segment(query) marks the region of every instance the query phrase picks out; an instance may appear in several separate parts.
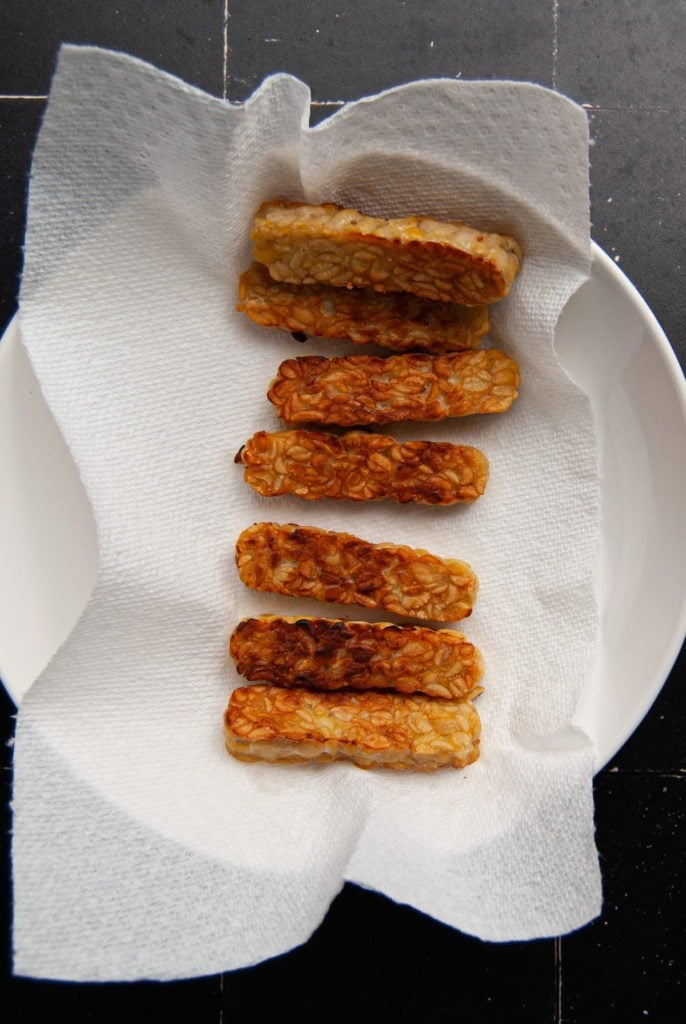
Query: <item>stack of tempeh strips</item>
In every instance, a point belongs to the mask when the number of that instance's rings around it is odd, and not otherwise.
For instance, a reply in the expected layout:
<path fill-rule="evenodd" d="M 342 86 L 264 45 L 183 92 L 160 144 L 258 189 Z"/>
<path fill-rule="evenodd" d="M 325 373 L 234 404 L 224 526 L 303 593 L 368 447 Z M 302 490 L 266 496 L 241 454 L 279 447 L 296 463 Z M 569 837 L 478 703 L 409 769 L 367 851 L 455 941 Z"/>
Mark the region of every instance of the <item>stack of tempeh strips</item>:
<path fill-rule="evenodd" d="M 267 394 L 283 420 L 301 429 L 256 433 L 235 458 L 245 466 L 245 480 L 263 497 L 291 493 L 304 498 L 383 499 L 441 505 L 474 501 L 483 494 L 488 477 L 487 456 L 470 446 L 420 440 L 400 443 L 391 437 L 352 429 L 342 435 L 307 429 L 311 425 L 354 427 L 506 411 L 517 396 L 519 372 L 516 362 L 499 350 L 477 348 L 489 327 L 487 305 L 506 296 L 520 267 L 521 251 L 514 239 L 419 217 L 383 220 L 329 204 L 318 206 L 269 200 L 256 213 L 251 236 L 256 263 L 240 277 L 238 308 L 259 324 L 308 335 L 375 343 L 401 353 L 384 359 L 376 356 L 302 357 L 283 362 Z M 483 664 L 480 652 L 459 631 L 428 625 L 456 621 L 471 614 L 479 582 L 467 564 L 400 545 L 369 543 L 351 535 L 292 524 L 258 523 L 242 532 L 235 549 L 240 580 L 253 589 L 375 609 L 425 621 L 426 625 L 267 615 L 241 621 L 229 642 L 238 672 L 255 684 L 234 690 L 224 718 L 228 751 L 240 759 L 286 762 L 349 760 L 360 766 L 431 770 L 446 764 L 461 768 L 477 759 L 481 723 L 471 700 L 480 693 Z"/>

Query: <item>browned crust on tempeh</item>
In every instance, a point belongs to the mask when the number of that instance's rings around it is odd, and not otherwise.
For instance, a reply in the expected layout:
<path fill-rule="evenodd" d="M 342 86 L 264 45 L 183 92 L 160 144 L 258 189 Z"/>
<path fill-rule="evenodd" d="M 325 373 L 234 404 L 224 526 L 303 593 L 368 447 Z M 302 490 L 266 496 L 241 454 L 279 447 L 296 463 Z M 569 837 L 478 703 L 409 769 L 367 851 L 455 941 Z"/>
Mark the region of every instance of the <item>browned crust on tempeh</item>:
<path fill-rule="evenodd" d="M 448 629 L 433 629 L 421 626 L 310 617 L 290 618 L 272 615 L 241 620 L 231 636 L 229 648 L 239 674 L 252 681 L 267 682 L 286 687 L 302 686 L 325 691 L 343 689 L 392 689 L 401 693 L 423 693 L 434 697 L 467 699 L 472 696 L 483 675 L 483 661 L 479 651 L 462 633 Z"/>
<path fill-rule="evenodd" d="M 402 695 L 377 691 L 324 693 L 259 684 L 233 690 L 224 718 L 224 732 L 227 749 L 236 758 L 247 761 L 263 760 L 282 763 L 322 762 L 348 760 L 363 768 L 385 767 L 390 769 L 431 771 L 444 766 L 462 768 L 478 759 L 480 728 L 478 713 L 471 701 L 446 700 L 419 695 Z"/>
<path fill-rule="evenodd" d="M 520 378 L 518 364 L 510 357 L 496 348 L 438 355 L 407 353 L 384 358 L 367 355 L 354 355 L 330 358 L 307 356 L 286 360 L 281 364 L 267 394 L 283 421 L 293 425 L 318 423 L 345 426 L 380 424 L 409 420 L 432 421 L 468 415 L 505 412 L 517 397 Z"/>
<path fill-rule="evenodd" d="M 256 263 L 240 276 L 238 309 L 259 325 L 331 339 L 348 340 L 356 344 L 374 343 L 396 351 L 446 352 L 476 348 L 489 328 L 488 308 L 481 306 L 470 307 L 451 302 L 433 301 L 406 293 L 380 293 L 367 288 L 338 288 L 327 284 L 295 285 L 273 280 L 265 267 Z"/>
<path fill-rule="evenodd" d="M 414 216 L 385 220 L 331 204 L 318 206 L 274 200 L 263 203 L 255 216 L 251 235 L 254 259 L 267 266 L 273 279 L 295 284 L 326 283 L 335 286 L 364 287 L 383 292 L 409 292 L 431 300 L 458 302 L 467 305 L 483 305 L 498 301 L 508 294 L 521 263 L 521 249 L 513 237 L 485 232 L 457 223 L 446 223 L 428 217 Z"/>
<path fill-rule="evenodd" d="M 373 544 L 349 534 L 293 524 L 267 523 L 256 523 L 242 532 L 236 543 L 236 559 L 239 575 L 244 584 L 254 589 L 342 604 L 354 604 L 429 621 L 448 622 L 461 619 L 471 614 L 478 588 L 478 580 L 471 567 L 462 561 L 441 558 L 422 550 L 394 544 Z"/>
<path fill-rule="evenodd" d="M 386 435 L 352 430 L 340 436 L 302 429 L 274 432 L 258 431 L 239 451 L 235 460 L 245 466 L 244 480 L 260 494 L 267 497 L 291 494 L 308 499 L 333 498 L 359 501 L 389 499 L 402 503 L 412 502 L 444 506 L 475 501 L 485 491 L 489 470 L 488 460 L 480 450 L 470 446 L 420 440 L 400 442 Z"/>

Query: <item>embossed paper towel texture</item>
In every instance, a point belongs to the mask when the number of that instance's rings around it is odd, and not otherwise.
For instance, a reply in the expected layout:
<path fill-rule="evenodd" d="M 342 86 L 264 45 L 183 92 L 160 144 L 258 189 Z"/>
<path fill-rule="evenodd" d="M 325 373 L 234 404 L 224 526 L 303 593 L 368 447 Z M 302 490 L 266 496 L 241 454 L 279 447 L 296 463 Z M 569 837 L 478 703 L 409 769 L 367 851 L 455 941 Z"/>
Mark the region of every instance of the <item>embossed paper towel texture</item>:
<path fill-rule="evenodd" d="M 588 402 L 560 369 L 551 344 L 556 317 L 588 271 L 587 138 L 584 112 L 554 93 L 523 84 L 434 81 L 415 84 L 348 107 L 318 129 L 308 129 L 309 90 L 288 75 L 271 78 L 245 106 L 224 104 L 131 59 L 90 48 L 66 48 L 61 56 L 33 167 L 21 318 L 22 335 L 45 395 L 73 454 L 93 506 L 99 541 L 98 581 L 92 599 L 72 635 L 28 693 L 18 721 L 14 829 L 15 969 L 22 974 L 76 979 L 170 978 L 210 973 L 254 963 L 307 940 L 345 879 L 367 885 L 483 939 L 506 940 L 556 934 L 577 927 L 598 913 L 600 894 L 592 818 L 590 743 L 569 724 L 594 654 L 597 626 L 591 579 L 599 525 L 595 445 Z M 290 338 L 255 327 L 233 310 L 237 275 L 250 260 L 248 232 L 256 205 L 269 196 L 338 201 L 390 216 L 419 211 L 514 233 L 524 245 L 525 267 L 510 298 L 495 310 L 492 339 L 520 359 L 523 380 L 520 398 L 508 415 L 402 428 L 403 435 L 461 440 L 481 446 L 491 459 L 492 477 L 485 497 L 474 507 L 447 510 L 260 499 L 244 483 L 231 457 L 253 431 L 278 425 L 264 392 L 281 358 L 303 353 Z M 332 609 L 248 592 L 236 578 L 232 547 L 241 528 L 265 518 L 346 529 L 370 540 L 408 543 L 471 562 L 482 580 L 476 611 L 463 627 L 485 654 L 482 757 L 469 770 L 422 776 L 366 773 L 347 765 L 284 768 L 237 763 L 223 749 L 221 714 L 237 677 L 225 651 L 228 635 L 238 618 L 259 611 L 323 613 Z M 318 342 L 306 351 L 345 351 L 343 344 Z"/>

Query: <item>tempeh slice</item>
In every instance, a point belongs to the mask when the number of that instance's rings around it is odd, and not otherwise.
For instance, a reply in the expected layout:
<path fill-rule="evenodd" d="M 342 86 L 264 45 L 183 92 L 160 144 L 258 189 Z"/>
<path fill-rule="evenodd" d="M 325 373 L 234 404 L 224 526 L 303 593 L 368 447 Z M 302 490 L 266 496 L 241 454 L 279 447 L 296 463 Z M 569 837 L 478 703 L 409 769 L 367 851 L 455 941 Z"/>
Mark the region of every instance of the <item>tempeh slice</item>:
<path fill-rule="evenodd" d="M 446 700 L 419 695 L 404 695 L 373 691 L 324 693 L 259 684 L 234 689 L 224 716 L 224 735 L 228 751 L 239 760 L 290 763 L 348 760 L 360 767 L 431 771 L 443 766 L 462 768 L 477 760 L 479 752 L 480 720 L 472 701 Z"/>
<path fill-rule="evenodd" d="M 367 288 L 340 288 L 326 284 L 296 285 L 273 280 L 265 267 L 256 263 L 240 276 L 238 309 L 259 325 L 331 339 L 348 340 L 356 344 L 374 343 L 396 351 L 418 351 L 437 352 L 465 350 L 477 347 L 489 328 L 488 309 L 483 306 L 466 306 L 455 303 L 430 300 L 406 293 L 380 293 Z"/>
<path fill-rule="evenodd" d="M 484 492 L 488 478 L 489 468 L 487 457 L 477 448 L 445 442 L 419 441 L 400 442 L 389 436 L 361 431 L 350 431 L 340 435 L 300 429 L 275 432 L 258 431 L 238 452 L 234 460 L 245 466 L 245 481 L 262 496 L 270 497 L 291 494 L 308 499 L 332 498 L 336 499 L 369 500 L 391 499 L 401 503 L 411 502 L 445 506 L 476 501 Z"/>
<path fill-rule="evenodd" d="M 329 203 L 320 205 L 272 200 L 262 204 L 254 218 L 251 235 L 254 259 L 268 267 L 271 276 L 276 280 L 297 284 L 321 282 L 340 287 L 364 287 L 383 292 L 409 292 L 425 298 L 477 306 L 496 302 L 507 295 L 520 268 L 522 256 L 521 248 L 511 236 L 480 231 L 460 223 L 448 223 L 419 215 L 386 220 Z"/>
<path fill-rule="evenodd" d="M 434 697 L 466 699 L 472 696 L 483 675 L 484 667 L 480 652 L 462 633 L 449 629 L 433 629 L 422 626 L 311 617 L 291 618 L 272 615 L 243 619 L 232 633 L 229 648 L 239 674 L 252 681 L 267 682 L 287 687 L 302 686 L 325 691 L 350 688 L 355 690 L 390 689 L 403 693 L 423 693 Z"/>
<path fill-rule="evenodd" d="M 252 589 L 342 604 L 354 604 L 429 621 L 448 622 L 470 616 L 478 589 L 478 580 L 471 567 L 462 561 L 441 558 L 422 550 L 394 544 L 373 544 L 347 533 L 327 531 L 314 527 L 264 522 L 256 524 L 241 532 L 236 545 L 236 561 L 241 582 Z"/>
<path fill-rule="evenodd" d="M 293 425 L 318 423 L 345 426 L 380 424 L 409 420 L 432 421 L 475 414 L 492 414 L 506 411 L 517 397 L 520 378 L 518 364 L 510 357 L 495 348 L 440 355 L 407 353 L 384 358 L 367 355 L 356 355 L 330 358 L 307 356 L 286 360 L 281 364 L 267 394 L 282 420 Z"/>

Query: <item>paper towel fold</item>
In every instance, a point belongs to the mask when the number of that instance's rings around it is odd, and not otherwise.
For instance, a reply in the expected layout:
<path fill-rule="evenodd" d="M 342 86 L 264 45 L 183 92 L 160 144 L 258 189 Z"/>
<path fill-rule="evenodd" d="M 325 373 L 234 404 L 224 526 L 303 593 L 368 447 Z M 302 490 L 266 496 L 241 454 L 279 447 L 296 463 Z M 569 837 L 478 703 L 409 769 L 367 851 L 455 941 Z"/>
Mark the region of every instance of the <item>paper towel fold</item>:
<path fill-rule="evenodd" d="M 19 974 L 79 980 L 184 977 L 246 966 L 305 941 L 346 879 L 369 886 L 483 939 L 504 940 L 561 934 L 598 914 L 600 895 L 591 792 L 593 750 L 570 722 L 594 655 L 599 624 L 591 584 L 599 527 L 595 442 L 589 402 L 560 368 L 551 343 L 557 316 L 590 267 L 586 125 L 584 112 L 560 95 L 528 84 L 431 81 L 412 84 L 345 107 L 315 130 L 308 127 L 309 91 L 289 75 L 273 76 L 242 106 L 220 102 L 131 58 L 91 48 L 66 47 L 61 55 L 33 165 L 21 306 L 21 333 L 45 396 L 73 455 L 93 507 L 99 542 L 98 583 L 80 623 L 24 699 L 17 726 L 13 851 L 15 969 Z M 463 440 L 486 450 L 493 474 L 485 496 L 472 508 L 438 509 L 261 499 L 247 488 L 231 458 L 247 436 L 278 424 L 264 393 L 280 359 L 295 354 L 292 339 L 253 326 L 233 310 L 238 273 L 250 261 L 248 234 L 253 211 L 268 196 L 338 201 L 383 215 L 423 212 L 515 234 L 525 248 L 525 267 L 509 299 L 495 308 L 491 341 L 513 353 L 523 366 L 521 396 L 507 415 L 400 428 L 398 435 Z M 223 749 L 221 717 L 230 689 L 239 681 L 225 651 L 228 635 L 240 616 L 268 610 L 293 614 L 292 602 L 243 589 L 233 566 L 233 543 L 241 529 L 260 518 L 299 522 L 417 546 L 470 561 L 482 581 L 477 608 L 464 629 L 486 657 L 481 760 L 467 770 L 425 776 L 364 773 L 348 765 L 281 767 L 238 764 Z M 309 342 L 307 352 L 346 351 L 341 343 Z M 326 606 L 297 602 L 300 613 L 326 613 Z"/>

